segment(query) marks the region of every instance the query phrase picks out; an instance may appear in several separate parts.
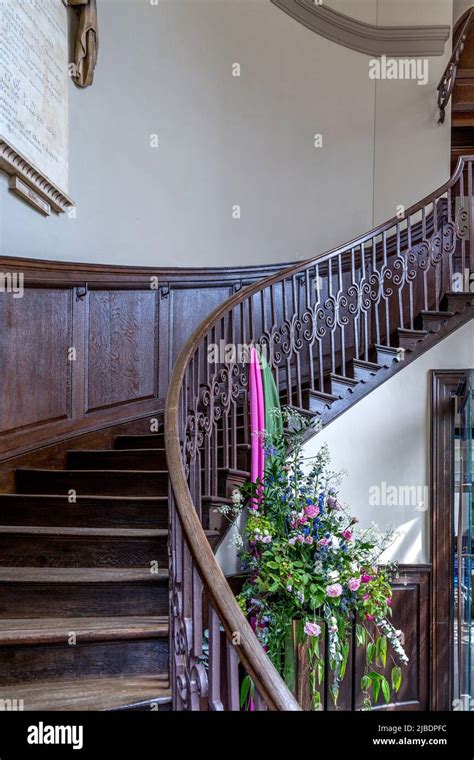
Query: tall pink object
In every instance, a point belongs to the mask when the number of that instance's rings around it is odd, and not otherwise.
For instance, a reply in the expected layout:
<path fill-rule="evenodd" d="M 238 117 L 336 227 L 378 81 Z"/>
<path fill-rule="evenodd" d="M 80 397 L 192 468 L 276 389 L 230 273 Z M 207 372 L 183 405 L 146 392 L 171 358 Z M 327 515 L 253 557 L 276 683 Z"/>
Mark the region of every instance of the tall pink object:
<path fill-rule="evenodd" d="M 258 479 L 263 483 L 264 473 L 264 444 L 265 422 L 265 413 L 264 398 L 262 376 L 258 353 L 253 346 L 250 353 L 249 380 L 250 406 L 251 455 L 251 482 L 256 483 Z M 253 499 L 250 505 L 251 509 L 258 509 L 258 500 Z"/>

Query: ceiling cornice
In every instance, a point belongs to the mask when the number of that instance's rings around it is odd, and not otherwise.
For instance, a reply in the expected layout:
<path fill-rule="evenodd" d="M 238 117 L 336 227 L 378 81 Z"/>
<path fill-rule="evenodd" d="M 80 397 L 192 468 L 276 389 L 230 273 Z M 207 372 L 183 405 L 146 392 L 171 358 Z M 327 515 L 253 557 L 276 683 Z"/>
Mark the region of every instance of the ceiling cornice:
<path fill-rule="evenodd" d="M 279 8 L 311 30 L 332 41 L 361 53 L 373 56 L 385 55 L 395 57 L 441 56 L 444 52 L 445 44 L 451 32 L 450 25 L 422 26 L 378 26 L 366 23 L 340 13 L 324 5 L 316 5 L 314 0 L 270 0 Z"/>

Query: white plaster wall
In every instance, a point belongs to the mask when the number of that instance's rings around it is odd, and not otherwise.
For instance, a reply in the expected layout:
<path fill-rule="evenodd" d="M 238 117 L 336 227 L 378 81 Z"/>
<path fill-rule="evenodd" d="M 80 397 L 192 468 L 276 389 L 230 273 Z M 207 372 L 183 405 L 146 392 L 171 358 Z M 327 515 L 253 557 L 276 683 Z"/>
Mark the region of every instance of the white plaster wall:
<path fill-rule="evenodd" d="M 77 219 L 53 216 L 45 219 L 8 191 L 6 177 L 0 173 L 0 250 L 1 254 L 61 260 L 163 266 L 205 266 L 267 263 L 304 258 L 338 245 L 371 228 L 383 215 L 392 216 L 395 202 L 415 200 L 446 180 L 449 157 L 449 123 L 435 128 L 433 81 L 446 58 L 431 59 L 433 76 L 427 89 L 412 83 L 374 83 L 368 76 L 368 57 L 321 38 L 289 17 L 268 0 L 161 0 L 155 7 L 147 0 L 101 0 L 99 4 L 100 51 L 94 86 L 81 91 L 70 84 L 70 193 L 77 204 Z M 450 23 L 453 0 L 331 0 L 330 6 L 368 22 L 399 23 L 407 16 L 421 22 Z M 233 62 L 242 64 L 241 78 L 230 76 Z M 150 149 L 150 134 L 158 133 L 161 147 Z M 323 149 L 314 149 L 314 133 L 323 134 Z M 232 205 L 241 205 L 241 220 L 232 219 Z"/>

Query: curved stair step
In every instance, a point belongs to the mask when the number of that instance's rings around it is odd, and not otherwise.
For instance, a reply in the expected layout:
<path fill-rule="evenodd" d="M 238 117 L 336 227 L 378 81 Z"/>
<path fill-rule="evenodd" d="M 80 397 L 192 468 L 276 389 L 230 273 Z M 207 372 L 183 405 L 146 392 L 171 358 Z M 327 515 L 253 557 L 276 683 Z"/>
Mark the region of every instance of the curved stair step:
<path fill-rule="evenodd" d="M 148 449 L 165 448 L 164 433 L 156 433 L 154 434 L 150 434 L 120 435 L 115 438 L 114 446 L 114 450 L 131 449 Z"/>
<path fill-rule="evenodd" d="M 405 351 L 412 351 L 416 349 L 419 343 L 420 343 L 427 337 L 428 333 L 426 330 L 420 330 L 404 329 L 398 328 L 399 347 Z"/>
<path fill-rule="evenodd" d="M 16 479 L 17 493 L 33 493 L 66 494 L 72 490 L 78 495 L 90 496 L 101 495 L 138 496 L 164 496 L 168 494 L 168 471 L 96 470 L 54 470 L 30 468 L 21 468 L 16 470 Z"/>
<path fill-rule="evenodd" d="M 438 332 L 453 315 L 453 312 L 443 311 L 421 311 L 419 321 L 421 324 L 421 328 L 426 331 L 435 333 Z"/>
<path fill-rule="evenodd" d="M 166 638 L 169 632 L 169 621 L 167 616 L 132 616 L 114 617 L 100 616 L 102 617 L 32 618 L 6 618 L 0 619 L 0 646 L 32 644 L 67 643 L 71 631 L 75 633 L 77 642 L 102 641 L 111 641 L 115 639 Z"/>
<path fill-rule="evenodd" d="M 72 450 L 67 452 L 67 468 L 73 470 L 111 470 L 158 471 L 166 469 L 166 452 L 164 448 L 148 448 L 141 449 L 121 449 L 99 450 Z"/>
<path fill-rule="evenodd" d="M 154 615 L 167 615 L 169 606 L 168 581 L 168 569 L 162 569 L 152 572 L 151 568 L 71 567 L 0 567 L 0 618 L 65 617 L 127 616 L 136 614 L 138 609 L 141 616 Z"/>
<path fill-rule="evenodd" d="M 168 528 L 168 496 L 154 497 L 88 496 L 77 496 L 75 502 L 70 502 L 67 495 L 33 494 L 0 494 L 0 525 L 52 526 L 98 528 L 102 527 L 127 528 Z"/>
<path fill-rule="evenodd" d="M 334 373 L 329 374 L 331 390 L 331 395 L 340 398 L 345 397 L 348 393 L 352 393 L 354 389 L 359 383 L 357 379 L 339 375 Z"/>
<path fill-rule="evenodd" d="M 150 567 L 152 563 L 157 563 L 158 567 L 168 566 L 168 529 L 103 528 L 26 526 L 0 526 L 0 566 L 59 567 L 82 567 L 90 565 L 96 567 Z M 206 531 L 211 546 L 219 536 L 213 531 Z"/>
<path fill-rule="evenodd" d="M 375 348 L 377 363 L 383 367 L 390 367 L 395 362 L 403 361 L 404 357 L 404 349 L 401 347 L 392 347 L 380 345 L 375 345 Z"/>
<path fill-rule="evenodd" d="M 7 686 L 0 686 L 0 700 L 21 700 L 24 711 L 72 711 L 76 710 L 93 711 L 104 711 L 132 709 L 171 709 L 171 695 L 167 672 L 152 676 L 119 677 L 62 679 L 43 680 L 30 683 L 15 684 L 14 688 Z"/>
<path fill-rule="evenodd" d="M 351 360 L 351 366 L 353 377 L 360 382 L 367 382 L 372 380 L 381 369 L 383 369 L 382 365 L 377 363 L 356 359 Z"/>

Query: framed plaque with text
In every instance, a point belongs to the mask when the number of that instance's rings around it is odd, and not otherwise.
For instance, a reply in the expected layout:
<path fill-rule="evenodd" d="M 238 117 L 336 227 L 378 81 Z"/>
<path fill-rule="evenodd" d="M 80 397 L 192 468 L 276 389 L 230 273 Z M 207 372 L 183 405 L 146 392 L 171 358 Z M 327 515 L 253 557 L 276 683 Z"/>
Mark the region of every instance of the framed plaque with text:
<path fill-rule="evenodd" d="M 61 0 L 0 0 L 1 43 L 0 48 L 0 168 L 10 175 L 10 187 L 45 215 L 52 209 L 60 214 L 74 204 L 68 196 L 68 74 L 67 11 Z"/>

